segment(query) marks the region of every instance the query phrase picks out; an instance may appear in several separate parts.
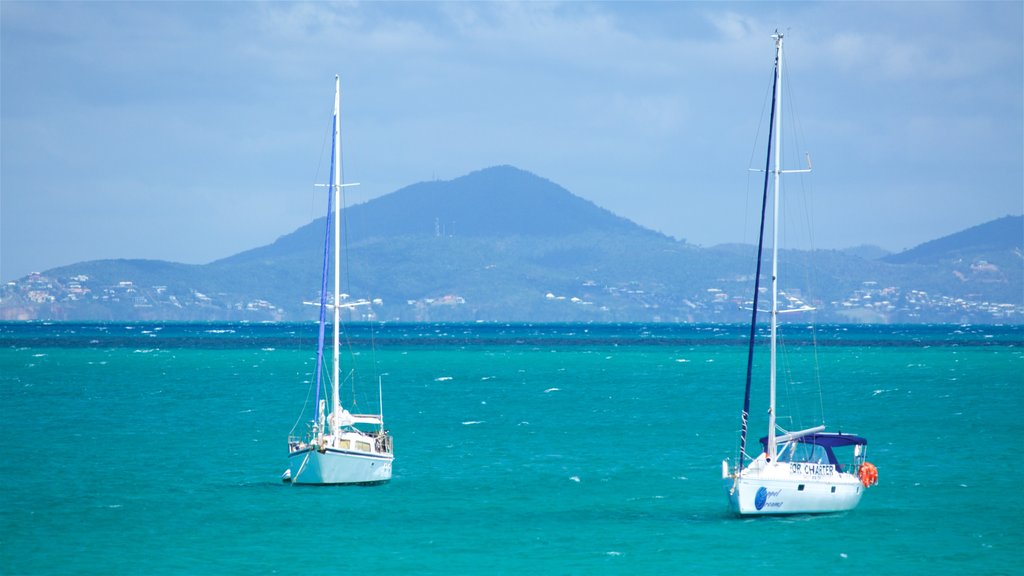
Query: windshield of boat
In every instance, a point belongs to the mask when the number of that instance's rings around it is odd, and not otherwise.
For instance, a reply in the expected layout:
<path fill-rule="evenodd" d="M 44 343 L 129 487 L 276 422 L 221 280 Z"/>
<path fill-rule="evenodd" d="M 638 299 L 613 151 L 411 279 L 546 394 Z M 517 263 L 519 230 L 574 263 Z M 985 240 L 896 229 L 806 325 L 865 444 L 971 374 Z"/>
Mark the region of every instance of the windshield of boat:
<path fill-rule="evenodd" d="M 835 463 L 834 457 L 830 457 L 828 449 L 824 446 L 810 443 L 800 442 L 791 442 L 783 446 L 785 447 L 779 451 L 778 457 L 778 461 L 783 462 L 803 462 L 823 464 Z"/>

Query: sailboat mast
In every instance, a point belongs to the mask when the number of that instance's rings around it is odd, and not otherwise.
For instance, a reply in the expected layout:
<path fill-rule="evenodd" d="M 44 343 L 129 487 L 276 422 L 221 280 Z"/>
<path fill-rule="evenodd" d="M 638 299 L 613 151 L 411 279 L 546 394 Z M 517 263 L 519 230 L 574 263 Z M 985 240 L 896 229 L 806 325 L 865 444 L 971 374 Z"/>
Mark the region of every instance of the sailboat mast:
<path fill-rule="evenodd" d="M 776 460 L 777 450 L 775 438 L 776 424 L 776 377 L 778 296 L 778 255 L 779 193 L 781 169 L 780 164 L 782 97 L 782 54 L 783 34 L 776 31 L 773 37 L 776 43 L 776 92 L 775 97 L 777 103 L 774 122 L 776 128 L 775 133 L 773 212 L 773 246 L 771 287 L 772 295 L 772 302 L 770 316 L 770 388 L 768 437 L 767 446 L 769 460 Z"/>
<path fill-rule="evenodd" d="M 765 238 L 765 226 L 773 152 L 772 137 L 776 129 L 774 122 L 777 103 L 776 94 L 777 77 L 773 69 L 772 96 L 768 143 L 763 173 L 764 179 L 762 191 L 757 250 L 756 269 L 752 299 L 751 316 L 743 409 L 741 413 L 741 430 L 740 445 L 737 460 L 739 470 L 743 469 L 747 438 L 755 344 L 758 317 L 763 258 L 763 250 Z"/>
<path fill-rule="evenodd" d="M 336 90 L 334 104 L 333 150 L 334 154 L 331 192 L 334 196 L 334 295 L 333 318 L 333 351 L 332 368 L 333 372 L 332 393 L 332 413 L 336 419 L 340 416 L 339 384 L 340 362 L 339 337 L 340 309 L 340 194 L 341 184 L 340 115 L 340 77 L 336 75 Z"/>

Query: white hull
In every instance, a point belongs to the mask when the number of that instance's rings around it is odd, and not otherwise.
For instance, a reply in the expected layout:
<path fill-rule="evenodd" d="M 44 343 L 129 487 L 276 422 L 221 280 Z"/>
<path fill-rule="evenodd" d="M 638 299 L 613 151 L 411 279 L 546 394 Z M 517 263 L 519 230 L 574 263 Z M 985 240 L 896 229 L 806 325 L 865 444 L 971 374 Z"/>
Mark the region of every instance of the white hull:
<path fill-rule="evenodd" d="M 372 455 L 329 449 L 321 452 L 313 447 L 289 453 L 289 466 L 287 474 L 293 484 L 323 485 L 330 484 L 378 484 L 391 480 L 393 456 L 387 455 Z"/>
<path fill-rule="evenodd" d="M 856 508 L 865 488 L 856 475 L 836 471 L 834 466 L 828 465 L 782 462 L 765 464 L 763 458 L 759 458 L 741 472 L 738 479 L 723 467 L 723 486 L 728 496 L 730 512 L 742 515 L 804 514 L 840 512 Z"/>

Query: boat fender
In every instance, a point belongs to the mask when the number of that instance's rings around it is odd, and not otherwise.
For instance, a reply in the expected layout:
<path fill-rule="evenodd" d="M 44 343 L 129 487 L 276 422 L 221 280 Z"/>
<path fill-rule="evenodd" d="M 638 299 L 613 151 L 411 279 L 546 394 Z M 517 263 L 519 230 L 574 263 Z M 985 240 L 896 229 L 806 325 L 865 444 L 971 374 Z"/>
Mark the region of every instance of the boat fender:
<path fill-rule="evenodd" d="M 858 471 L 858 475 L 862 483 L 867 488 L 878 483 L 878 472 L 876 466 L 868 462 L 863 462 Z"/>

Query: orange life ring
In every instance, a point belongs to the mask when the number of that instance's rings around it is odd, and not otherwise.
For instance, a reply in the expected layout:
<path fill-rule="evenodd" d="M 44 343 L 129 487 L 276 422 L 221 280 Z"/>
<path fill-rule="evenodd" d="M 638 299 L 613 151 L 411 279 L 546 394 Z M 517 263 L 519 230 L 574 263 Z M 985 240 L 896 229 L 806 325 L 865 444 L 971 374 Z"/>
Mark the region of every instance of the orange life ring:
<path fill-rule="evenodd" d="M 858 475 L 863 485 L 867 487 L 877 484 L 878 478 L 878 472 L 876 466 L 868 462 L 863 462 L 858 471 Z"/>

